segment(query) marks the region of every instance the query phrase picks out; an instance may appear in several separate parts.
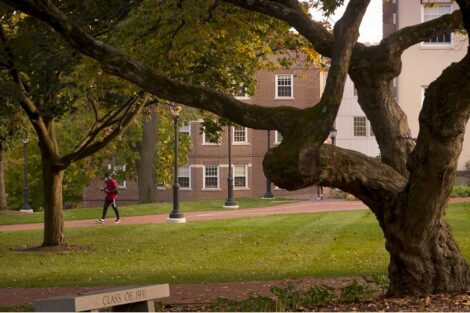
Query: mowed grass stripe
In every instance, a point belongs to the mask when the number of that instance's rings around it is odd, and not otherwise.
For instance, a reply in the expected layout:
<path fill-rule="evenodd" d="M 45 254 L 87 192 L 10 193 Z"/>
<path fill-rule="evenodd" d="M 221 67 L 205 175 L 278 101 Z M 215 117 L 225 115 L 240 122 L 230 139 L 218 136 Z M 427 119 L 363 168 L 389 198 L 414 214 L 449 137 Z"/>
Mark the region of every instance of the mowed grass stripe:
<path fill-rule="evenodd" d="M 383 247 L 384 240 L 375 217 L 367 211 L 350 211 L 346 212 L 302 214 L 210 221 L 191 222 L 184 225 L 155 224 L 151 225 L 121 225 L 114 227 L 71 228 L 66 231 L 69 243 L 84 249 L 65 253 L 18 252 L 14 250 L 25 245 L 39 245 L 42 240 L 42 231 L 24 231 L 0 234 L 0 287 L 35 286 L 112 285 L 130 284 L 163 283 L 215 282 L 246 280 L 265 280 L 310 277 L 352 276 L 357 274 L 384 273 L 389 259 Z M 467 226 L 470 219 L 467 205 L 448 210 L 447 220 L 455 230 L 454 234 L 466 258 L 470 258 L 470 231 Z"/>

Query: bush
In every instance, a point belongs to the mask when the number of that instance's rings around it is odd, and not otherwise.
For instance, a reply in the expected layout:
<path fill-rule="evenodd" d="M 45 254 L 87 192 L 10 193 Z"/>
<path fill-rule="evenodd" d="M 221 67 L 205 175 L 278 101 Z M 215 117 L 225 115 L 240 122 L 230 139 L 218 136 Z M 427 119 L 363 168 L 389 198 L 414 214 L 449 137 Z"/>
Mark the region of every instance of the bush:
<path fill-rule="evenodd" d="M 345 192 L 341 190 L 335 188 L 331 188 L 330 191 L 330 193 L 333 197 L 348 200 L 357 200 L 357 198 L 351 194 Z"/>
<path fill-rule="evenodd" d="M 218 298 L 217 301 L 209 306 L 209 311 L 226 312 L 283 312 L 302 311 L 314 309 L 319 306 L 323 306 L 335 301 L 340 302 L 351 302 L 369 299 L 373 297 L 375 290 L 366 284 L 361 284 L 353 279 L 352 283 L 340 289 L 339 295 L 336 293 L 335 288 L 323 284 L 313 286 L 307 290 L 295 290 L 293 286 L 289 286 L 286 288 L 272 287 L 271 290 L 273 297 L 271 298 L 259 295 L 251 295 L 248 299 L 240 300 L 231 300 L 223 298 Z M 377 283 L 375 279 L 371 283 Z"/>
<path fill-rule="evenodd" d="M 458 186 L 453 186 L 452 191 L 450 197 L 470 197 L 470 186 L 462 185 L 456 185 Z"/>

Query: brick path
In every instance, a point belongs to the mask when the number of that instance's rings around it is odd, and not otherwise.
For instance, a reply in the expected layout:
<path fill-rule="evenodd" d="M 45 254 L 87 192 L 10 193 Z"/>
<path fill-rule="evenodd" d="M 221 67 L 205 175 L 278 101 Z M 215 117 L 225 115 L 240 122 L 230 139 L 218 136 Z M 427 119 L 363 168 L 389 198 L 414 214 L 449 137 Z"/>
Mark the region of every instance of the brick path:
<path fill-rule="evenodd" d="M 187 221 L 209 220 L 245 217 L 251 217 L 273 215 L 281 214 L 302 213 L 322 212 L 331 211 L 339 211 L 359 209 L 366 209 L 367 207 L 360 201 L 349 201 L 333 199 L 327 199 L 322 201 L 304 201 L 293 203 L 280 204 L 274 206 L 249 209 L 236 209 L 217 211 L 183 212 Z M 159 214 L 157 215 L 133 216 L 122 218 L 122 224 L 140 224 L 165 223 L 169 214 Z M 43 229 L 43 223 L 8 225 L 0 226 L 0 232 L 5 231 L 30 230 L 39 229 Z M 89 227 L 94 226 L 104 227 L 96 222 L 95 218 L 91 220 L 85 220 L 65 221 L 65 228 L 74 227 Z M 112 223 L 113 219 L 109 218 L 104 226 L 119 226 Z"/>

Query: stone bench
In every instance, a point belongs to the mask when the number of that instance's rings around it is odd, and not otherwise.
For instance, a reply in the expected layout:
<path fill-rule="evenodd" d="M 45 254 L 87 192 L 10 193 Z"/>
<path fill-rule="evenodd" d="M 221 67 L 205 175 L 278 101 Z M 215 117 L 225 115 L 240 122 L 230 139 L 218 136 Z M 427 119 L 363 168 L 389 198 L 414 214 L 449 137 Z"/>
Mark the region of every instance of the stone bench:
<path fill-rule="evenodd" d="M 73 312 L 96 311 L 100 310 L 107 311 L 127 311 L 150 312 L 155 312 L 154 300 L 170 296 L 168 283 L 159 285 L 130 286 L 99 290 L 92 291 L 75 295 L 59 297 L 37 300 L 33 302 L 33 307 L 36 312 Z"/>

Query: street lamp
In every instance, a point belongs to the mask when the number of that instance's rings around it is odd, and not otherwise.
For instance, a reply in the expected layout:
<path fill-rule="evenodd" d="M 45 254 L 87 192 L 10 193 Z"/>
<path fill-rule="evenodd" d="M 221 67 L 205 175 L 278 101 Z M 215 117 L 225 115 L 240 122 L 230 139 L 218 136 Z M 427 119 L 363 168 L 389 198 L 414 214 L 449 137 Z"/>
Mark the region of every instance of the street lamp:
<path fill-rule="evenodd" d="M 330 136 L 332 145 L 334 146 L 336 142 L 337 130 L 335 127 L 332 127 L 330 131 Z"/>
<path fill-rule="evenodd" d="M 29 141 L 29 140 L 26 136 L 22 141 L 24 145 L 24 177 L 23 204 L 22 209 L 19 211 L 29 213 L 33 213 L 33 209 L 31 207 L 29 203 L 29 192 L 27 178 L 27 145 Z"/>
<path fill-rule="evenodd" d="M 167 223 L 185 223 L 186 219 L 183 214 L 180 210 L 179 203 L 179 190 L 180 188 L 178 180 L 178 119 L 181 113 L 182 107 L 173 103 L 170 103 L 169 106 L 170 113 L 173 121 L 174 131 L 174 173 L 173 196 L 173 209 L 168 218 L 167 219 Z"/>
<path fill-rule="evenodd" d="M 266 191 L 262 198 L 263 199 L 274 199 L 271 188 L 271 182 L 269 178 L 267 176 L 266 179 Z M 269 152 L 270 148 L 270 130 L 267 130 L 267 149 Z"/>
<path fill-rule="evenodd" d="M 233 186 L 232 165 L 231 157 L 232 135 L 232 128 L 229 124 L 228 129 L 228 178 L 227 176 L 228 190 L 227 199 L 223 207 L 224 208 L 238 209 L 239 207 L 236 202 L 233 198 Z"/>

